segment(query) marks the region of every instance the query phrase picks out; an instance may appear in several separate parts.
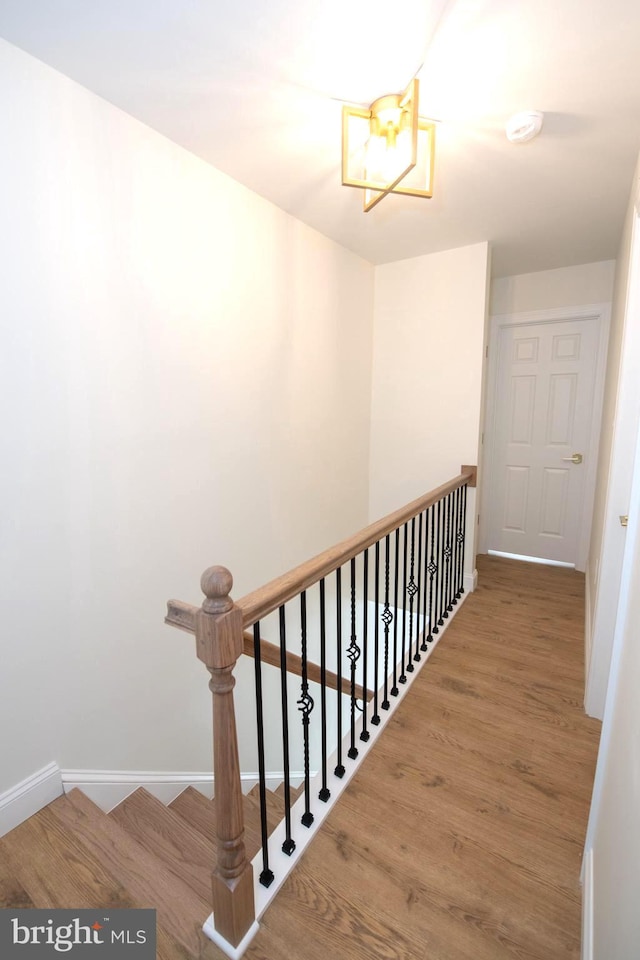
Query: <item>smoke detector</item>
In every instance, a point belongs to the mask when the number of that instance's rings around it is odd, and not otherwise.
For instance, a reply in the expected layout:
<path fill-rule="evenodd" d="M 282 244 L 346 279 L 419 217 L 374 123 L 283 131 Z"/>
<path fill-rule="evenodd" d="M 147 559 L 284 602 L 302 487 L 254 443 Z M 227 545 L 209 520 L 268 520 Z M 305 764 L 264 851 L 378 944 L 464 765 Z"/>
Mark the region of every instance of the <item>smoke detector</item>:
<path fill-rule="evenodd" d="M 544 114 L 539 111 L 530 110 L 521 112 L 513 115 L 508 121 L 506 125 L 506 135 L 508 140 L 513 143 L 523 143 L 529 141 L 539 134 L 543 126 Z"/>

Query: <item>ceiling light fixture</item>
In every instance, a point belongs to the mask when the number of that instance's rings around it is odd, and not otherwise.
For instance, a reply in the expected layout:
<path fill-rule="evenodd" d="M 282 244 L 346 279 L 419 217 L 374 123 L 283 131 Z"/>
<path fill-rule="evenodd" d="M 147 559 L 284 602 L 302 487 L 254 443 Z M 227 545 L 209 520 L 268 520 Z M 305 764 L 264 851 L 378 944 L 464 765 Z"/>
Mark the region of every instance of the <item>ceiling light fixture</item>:
<path fill-rule="evenodd" d="M 529 110 L 514 115 L 507 121 L 506 128 L 506 135 L 508 140 L 513 143 L 523 143 L 529 141 L 539 134 L 543 126 L 544 114 L 539 111 Z"/>
<path fill-rule="evenodd" d="M 431 198 L 433 187 L 435 124 L 418 116 L 419 80 L 413 79 L 403 94 L 390 94 L 379 98 L 366 108 L 344 105 L 343 110 L 342 155 L 342 185 L 364 189 L 364 211 L 368 212 L 390 193 Z"/>

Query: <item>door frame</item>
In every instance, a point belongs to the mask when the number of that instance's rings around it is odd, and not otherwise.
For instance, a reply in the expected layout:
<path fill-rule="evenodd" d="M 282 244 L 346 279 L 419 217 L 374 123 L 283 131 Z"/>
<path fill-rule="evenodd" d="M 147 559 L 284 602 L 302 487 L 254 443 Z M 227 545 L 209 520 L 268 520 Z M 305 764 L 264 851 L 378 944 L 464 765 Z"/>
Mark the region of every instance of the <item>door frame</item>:
<path fill-rule="evenodd" d="M 568 307 L 562 307 L 506 314 L 498 314 L 490 316 L 488 355 L 487 386 L 487 400 L 482 437 L 483 469 L 479 527 L 479 553 L 488 553 L 488 523 L 495 455 L 494 448 L 499 337 L 502 328 L 523 325 L 544 324 L 574 320 L 596 320 L 598 332 L 598 343 L 595 373 L 593 411 L 590 434 L 585 457 L 586 473 L 581 521 L 580 526 L 581 531 L 575 567 L 584 573 L 587 563 L 595 493 L 598 449 L 599 445 L 611 308 L 611 303 L 598 303 Z"/>

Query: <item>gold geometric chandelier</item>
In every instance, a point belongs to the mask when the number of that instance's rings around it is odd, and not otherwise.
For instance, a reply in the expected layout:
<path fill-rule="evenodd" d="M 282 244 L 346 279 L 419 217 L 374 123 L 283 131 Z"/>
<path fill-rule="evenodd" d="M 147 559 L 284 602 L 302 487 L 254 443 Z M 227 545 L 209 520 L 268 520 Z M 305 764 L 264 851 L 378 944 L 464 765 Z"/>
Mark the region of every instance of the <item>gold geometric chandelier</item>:
<path fill-rule="evenodd" d="M 418 116 L 419 80 L 413 79 L 404 94 L 391 94 L 378 98 L 368 109 L 352 106 L 343 106 L 342 155 L 342 185 L 364 189 L 364 211 L 368 212 L 390 193 L 428 198 L 432 197 L 435 141 L 435 123 Z"/>

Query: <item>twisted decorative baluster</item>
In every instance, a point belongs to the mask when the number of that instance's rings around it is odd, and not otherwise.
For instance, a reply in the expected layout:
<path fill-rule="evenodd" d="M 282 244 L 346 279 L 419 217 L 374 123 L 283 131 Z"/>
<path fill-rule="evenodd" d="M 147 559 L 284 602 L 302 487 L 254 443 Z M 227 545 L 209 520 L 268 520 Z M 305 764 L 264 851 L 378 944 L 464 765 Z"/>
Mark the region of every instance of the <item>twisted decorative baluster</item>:
<path fill-rule="evenodd" d="M 416 620 L 416 625 L 414 661 L 419 662 L 421 658 L 419 643 L 420 633 L 420 618 L 421 602 L 422 580 L 422 547 L 423 525 L 423 516 L 420 512 L 418 519 L 418 549 L 417 572 Z"/>
<path fill-rule="evenodd" d="M 384 696 L 381 709 L 388 710 L 390 706 L 388 685 L 389 671 L 389 628 L 394 618 L 389 606 L 390 584 L 390 536 L 386 534 L 385 541 L 385 601 L 384 610 L 381 616 L 384 626 Z"/>
<path fill-rule="evenodd" d="M 418 589 L 415 580 L 414 572 L 415 564 L 415 516 L 411 522 L 410 570 L 410 576 L 406 591 L 409 598 L 409 635 L 408 654 L 406 670 L 410 673 L 415 669 L 411 659 L 412 651 L 414 599 Z"/>
<path fill-rule="evenodd" d="M 434 620 L 436 614 L 434 600 L 434 593 L 437 600 L 437 580 L 434 590 L 434 578 L 437 573 L 437 565 L 435 561 L 434 547 L 435 539 L 435 504 L 430 507 L 430 529 L 431 533 L 430 546 L 430 559 L 428 567 L 429 577 L 429 632 L 427 640 L 430 642 L 433 638 L 433 634 L 438 632 Z"/>
<path fill-rule="evenodd" d="M 443 605 L 444 571 L 444 559 L 443 555 L 444 549 L 444 542 L 443 519 L 442 501 L 438 501 L 437 508 L 438 521 L 437 522 L 437 552 L 439 569 L 438 576 L 437 603 L 437 627 L 443 626 L 444 622 L 443 615 L 444 610 Z M 433 633 L 439 632 L 435 626 Z"/>
<path fill-rule="evenodd" d="M 326 693 L 326 622 L 325 599 L 325 579 L 322 578 L 319 583 L 320 603 L 320 657 L 321 679 L 321 740 L 322 762 L 322 786 L 319 792 L 319 799 L 324 802 L 328 801 L 331 795 L 327 785 L 327 716 Z"/>
<path fill-rule="evenodd" d="M 351 691 L 351 742 L 348 757 L 354 760 L 358 755 L 358 750 L 355 745 L 356 680 L 356 664 L 362 653 L 357 641 L 356 626 L 356 561 L 353 557 L 350 562 L 351 615 L 351 631 L 350 644 L 347 650 L 347 655 L 350 661 Z"/>
<path fill-rule="evenodd" d="M 292 838 L 291 817 L 290 772 L 289 739 L 288 708 L 286 628 L 285 605 L 279 607 L 280 651 L 280 671 L 282 715 L 283 763 L 285 803 L 285 840 L 282 846 L 283 852 L 290 856 L 296 848 L 295 842 Z"/>
<path fill-rule="evenodd" d="M 309 827 L 314 822 L 314 817 L 310 809 L 310 766 L 309 743 L 309 733 L 310 715 L 315 704 L 309 693 L 307 670 L 307 629 L 306 606 L 306 591 L 302 591 L 300 595 L 301 625 L 301 696 L 297 703 L 302 716 L 304 748 L 305 800 L 305 811 L 301 819 L 303 825 Z"/>
<path fill-rule="evenodd" d="M 370 735 L 367 729 L 367 703 L 366 698 L 368 666 L 368 579 L 369 573 L 368 552 L 368 548 L 364 550 L 363 559 L 363 637 L 362 641 L 363 647 L 363 678 L 362 685 L 365 698 L 363 702 L 363 727 L 360 736 L 361 741 L 366 742 L 370 739 Z"/>
<path fill-rule="evenodd" d="M 446 529 L 444 554 L 445 560 L 445 605 L 444 618 L 447 619 L 452 609 L 450 589 L 451 585 L 451 567 L 452 551 L 450 530 L 451 520 L 451 494 L 449 494 L 446 499 L 445 505 Z"/>
<path fill-rule="evenodd" d="M 424 584 L 423 593 L 423 635 L 420 649 L 424 652 L 428 649 L 427 641 L 428 637 L 428 622 L 430 627 L 428 604 L 429 589 L 428 580 L 429 552 L 428 553 L 429 521 L 429 509 L 427 508 L 424 513 L 424 561 L 423 580 Z"/>
<path fill-rule="evenodd" d="M 346 771 L 342 761 L 342 741 L 343 735 L 342 712 L 342 703 L 340 692 L 342 689 L 342 635 L 341 580 L 341 568 L 337 568 L 335 572 L 336 574 L 336 624 L 337 630 L 336 641 L 337 663 L 336 669 L 337 673 L 337 685 L 338 695 L 336 699 L 337 703 L 337 763 L 333 773 L 341 779 Z"/>
<path fill-rule="evenodd" d="M 405 669 L 406 629 L 407 614 L 406 607 L 406 599 L 408 586 L 407 579 L 407 550 L 408 546 L 407 525 L 405 522 L 403 530 L 403 581 L 402 624 L 401 657 L 401 673 L 399 678 L 399 682 L 405 684 L 407 680 Z"/>

